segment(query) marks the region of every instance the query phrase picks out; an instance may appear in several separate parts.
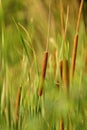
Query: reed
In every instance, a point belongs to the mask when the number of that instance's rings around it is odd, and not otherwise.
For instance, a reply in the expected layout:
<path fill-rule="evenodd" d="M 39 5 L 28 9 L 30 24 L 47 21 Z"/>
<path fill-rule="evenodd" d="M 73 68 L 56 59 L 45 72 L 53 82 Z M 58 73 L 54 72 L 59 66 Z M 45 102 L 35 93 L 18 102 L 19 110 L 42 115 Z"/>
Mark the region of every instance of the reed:
<path fill-rule="evenodd" d="M 76 63 L 77 47 L 78 47 L 78 35 L 80 23 L 81 15 L 83 5 L 84 1 L 85 0 L 81 0 L 81 3 L 79 9 L 77 22 L 76 27 L 76 34 L 74 38 L 73 50 L 72 53 L 72 58 L 71 71 L 70 75 L 71 77 L 71 81 L 74 75 Z"/>

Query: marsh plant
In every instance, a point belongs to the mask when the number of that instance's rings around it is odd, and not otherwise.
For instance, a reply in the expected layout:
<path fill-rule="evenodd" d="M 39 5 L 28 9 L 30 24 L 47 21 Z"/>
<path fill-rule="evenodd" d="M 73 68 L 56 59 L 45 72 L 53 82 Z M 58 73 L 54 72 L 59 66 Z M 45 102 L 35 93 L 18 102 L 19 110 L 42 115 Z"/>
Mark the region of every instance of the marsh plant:
<path fill-rule="evenodd" d="M 13 16 L 10 17 L 11 23 L 8 27 L 5 20 L 4 4 L 0 0 L 0 29 L 1 27 L 0 36 L 0 48 L 1 52 L 0 53 L 0 130 L 61 130 L 86 130 L 87 128 L 87 86 L 86 88 L 87 82 L 87 48 L 86 41 L 87 41 L 85 29 L 82 16 L 82 11 L 84 3 L 84 0 L 81 0 L 79 8 L 75 18 L 76 22 L 70 25 L 70 18 L 75 16 L 69 12 L 72 10 L 71 6 L 67 4 L 67 8 L 64 8 L 64 4 L 62 0 L 60 0 L 58 7 L 54 8 L 56 5 L 54 0 L 49 2 L 43 1 L 37 1 L 38 5 L 38 9 L 42 8 L 40 13 L 44 14 L 43 18 L 46 12 L 42 9 L 45 8 L 47 12 L 47 26 L 45 27 L 39 18 L 39 25 L 37 20 L 31 19 L 29 22 L 28 26 L 21 22 Z M 60 22 L 60 29 L 55 31 L 56 37 L 51 36 L 53 31 L 52 27 L 53 25 L 53 20 L 57 29 L 56 23 Z M 44 31 L 40 29 L 44 27 Z M 75 30 L 73 28 L 76 26 Z M 35 2 L 34 5 L 35 8 Z"/>

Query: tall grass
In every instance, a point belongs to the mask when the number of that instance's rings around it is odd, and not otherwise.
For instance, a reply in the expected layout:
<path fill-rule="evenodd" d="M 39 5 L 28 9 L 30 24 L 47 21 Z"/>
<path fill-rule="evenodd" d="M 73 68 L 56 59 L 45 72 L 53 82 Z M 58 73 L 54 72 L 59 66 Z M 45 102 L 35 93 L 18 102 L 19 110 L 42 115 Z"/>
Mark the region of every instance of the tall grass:
<path fill-rule="evenodd" d="M 47 38 L 45 39 L 46 43 L 46 48 L 44 53 L 38 50 L 37 54 L 36 49 L 33 43 L 33 37 L 39 41 L 35 33 L 31 33 L 35 31 L 34 24 L 33 25 L 33 31 L 25 27 L 21 23 L 17 23 L 13 17 L 12 23 L 16 31 L 17 35 L 19 39 L 18 43 L 21 46 L 18 48 L 19 52 L 17 56 L 21 55 L 17 64 L 18 65 L 11 66 L 8 61 L 10 61 L 8 57 L 9 50 L 7 50 L 7 44 L 5 32 L 6 28 L 3 17 L 4 16 L 2 7 L 0 2 L 0 16 L 2 23 L 1 28 L 2 26 L 2 49 L 1 47 L 2 55 L 2 65 L 1 69 L 2 75 L 2 79 L 0 79 L 0 89 L 2 90 L 0 93 L 1 98 L 0 105 L 1 103 L 0 109 L 1 113 L 0 114 L 0 129 L 3 130 L 5 129 L 10 130 L 30 130 L 28 129 L 37 130 L 45 130 L 43 129 L 50 130 L 87 130 L 87 104 L 86 106 L 87 98 L 87 93 L 86 95 L 87 87 L 86 88 L 87 80 L 87 75 L 84 71 L 84 65 L 86 70 L 86 64 L 87 58 L 82 58 L 86 55 L 83 47 L 82 51 L 80 60 L 78 55 L 77 50 L 81 51 L 78 45 L 78 38 L 80 31 L 80 19 L 84 0 L 82 0 L 79 10 L 76 28 L 76 32 L 74 42 L 72 57 L 71 58 L 70 51 L 70 47 L 71 45 L 68 40 L 68 33 L 70 26 L 69 19 L 70 21 L 70 10 L 71 10 L 70 6 L 67 6 L 66 13 L 65 15 L 64 10 L 63 3 L 64 2 L 60 1 L 60 9 L 61 9 L 60 13 L 61 25 L 60 29 L 62 33 L 57 32 L 59 36 L 54 40 L 53 45 L 50 41 L 51 33 L 50 27 L 51 25 L 51 21 L 53 13 L 52 4 L 53 3 L 49 4 L 49 12 L 47 16 L 49 16 L 48 21 L 48 27 L 46 32 Z M 73 78 L 73 82 L 70 82 L 70 75 L 72 80 Z M 15 43 L 14 35 L 13 40 Z M 75 63 L 77 59 L 77 64 Z M 57 9 L 56 12 L 57 14 Z M 39 53 L 39 58 L 38 56 Z M 71 64 L 71 69 L 70 67 Z M 74 74 L 75 71 L 75 76 Z"/>

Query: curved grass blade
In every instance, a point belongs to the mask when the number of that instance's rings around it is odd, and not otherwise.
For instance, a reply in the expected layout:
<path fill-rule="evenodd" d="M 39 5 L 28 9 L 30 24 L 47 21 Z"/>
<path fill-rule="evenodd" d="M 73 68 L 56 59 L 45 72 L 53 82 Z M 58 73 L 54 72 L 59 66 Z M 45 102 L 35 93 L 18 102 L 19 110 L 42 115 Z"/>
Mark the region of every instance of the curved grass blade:
<path fill-rule="evenodd" d="M 24 38 L 18 26 L 18 25 L 14 19 L 13 17 L 13 20 L 15 24 L 18 31 L 19 36 L 21 40 L 21 42 L 25 50 L 25 52 L 29 60 L 30 63 L 30 58 L 27 46 L 26 45 Z"/>

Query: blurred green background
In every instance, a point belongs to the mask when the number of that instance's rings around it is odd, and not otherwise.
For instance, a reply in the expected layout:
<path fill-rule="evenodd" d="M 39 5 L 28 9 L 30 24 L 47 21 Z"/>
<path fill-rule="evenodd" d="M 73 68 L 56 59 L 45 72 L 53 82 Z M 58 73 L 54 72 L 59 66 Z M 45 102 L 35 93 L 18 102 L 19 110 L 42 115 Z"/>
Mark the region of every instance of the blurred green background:
<path fill-rule="evenodd" d="M 28 31 L 30 35 L 32 40 L 32 44 L 33 44 L 35 49 L 37 53 L 43 51 L 41 50 L 45 50 L 47 39 L 48 22 L 49 6 L 49 1 L 47 0 L 37 0 L 39 1 L 33 0 L 6 0 L 8 1 L 3 0 L 2 3 L 3 11 L 4 15 L 5 29 L 5 40 L 8 52 L 7 55 L 8 63 L 11 65 L 13 65 L 19 61 L 21 57 L 22 52 L 22 48 L 16 28 L 14 24 L 13 19 L 14 18 L 16 22 L 22 24 Z M 61 35 L 61 27 L 60 8 L 60 1 L 52 0 L 51 5 L 51 13 L 50 32 L 50 40 L 54 45 L 57 41 L 58 37 L 58 35 Z M 69 42 L 72 43 L 75 31 L 76 22 L 77 18 L 78 10 L 78 2 L 76 1 L 70 0 L 72 1 L 67 0 L 63 0 L 64 18 L 64 23 L 66 19 L 67 7 L 68 4 L 70 9 L 69 12 L 69 19 L 68 26 L 67 37 L 66 37 Z M 1 35 L 1 30 L 0 33 Z M 0 39 L 1 41 L 1 37 Z M 51 48 L 51 45 L 50 46 Z"/>

